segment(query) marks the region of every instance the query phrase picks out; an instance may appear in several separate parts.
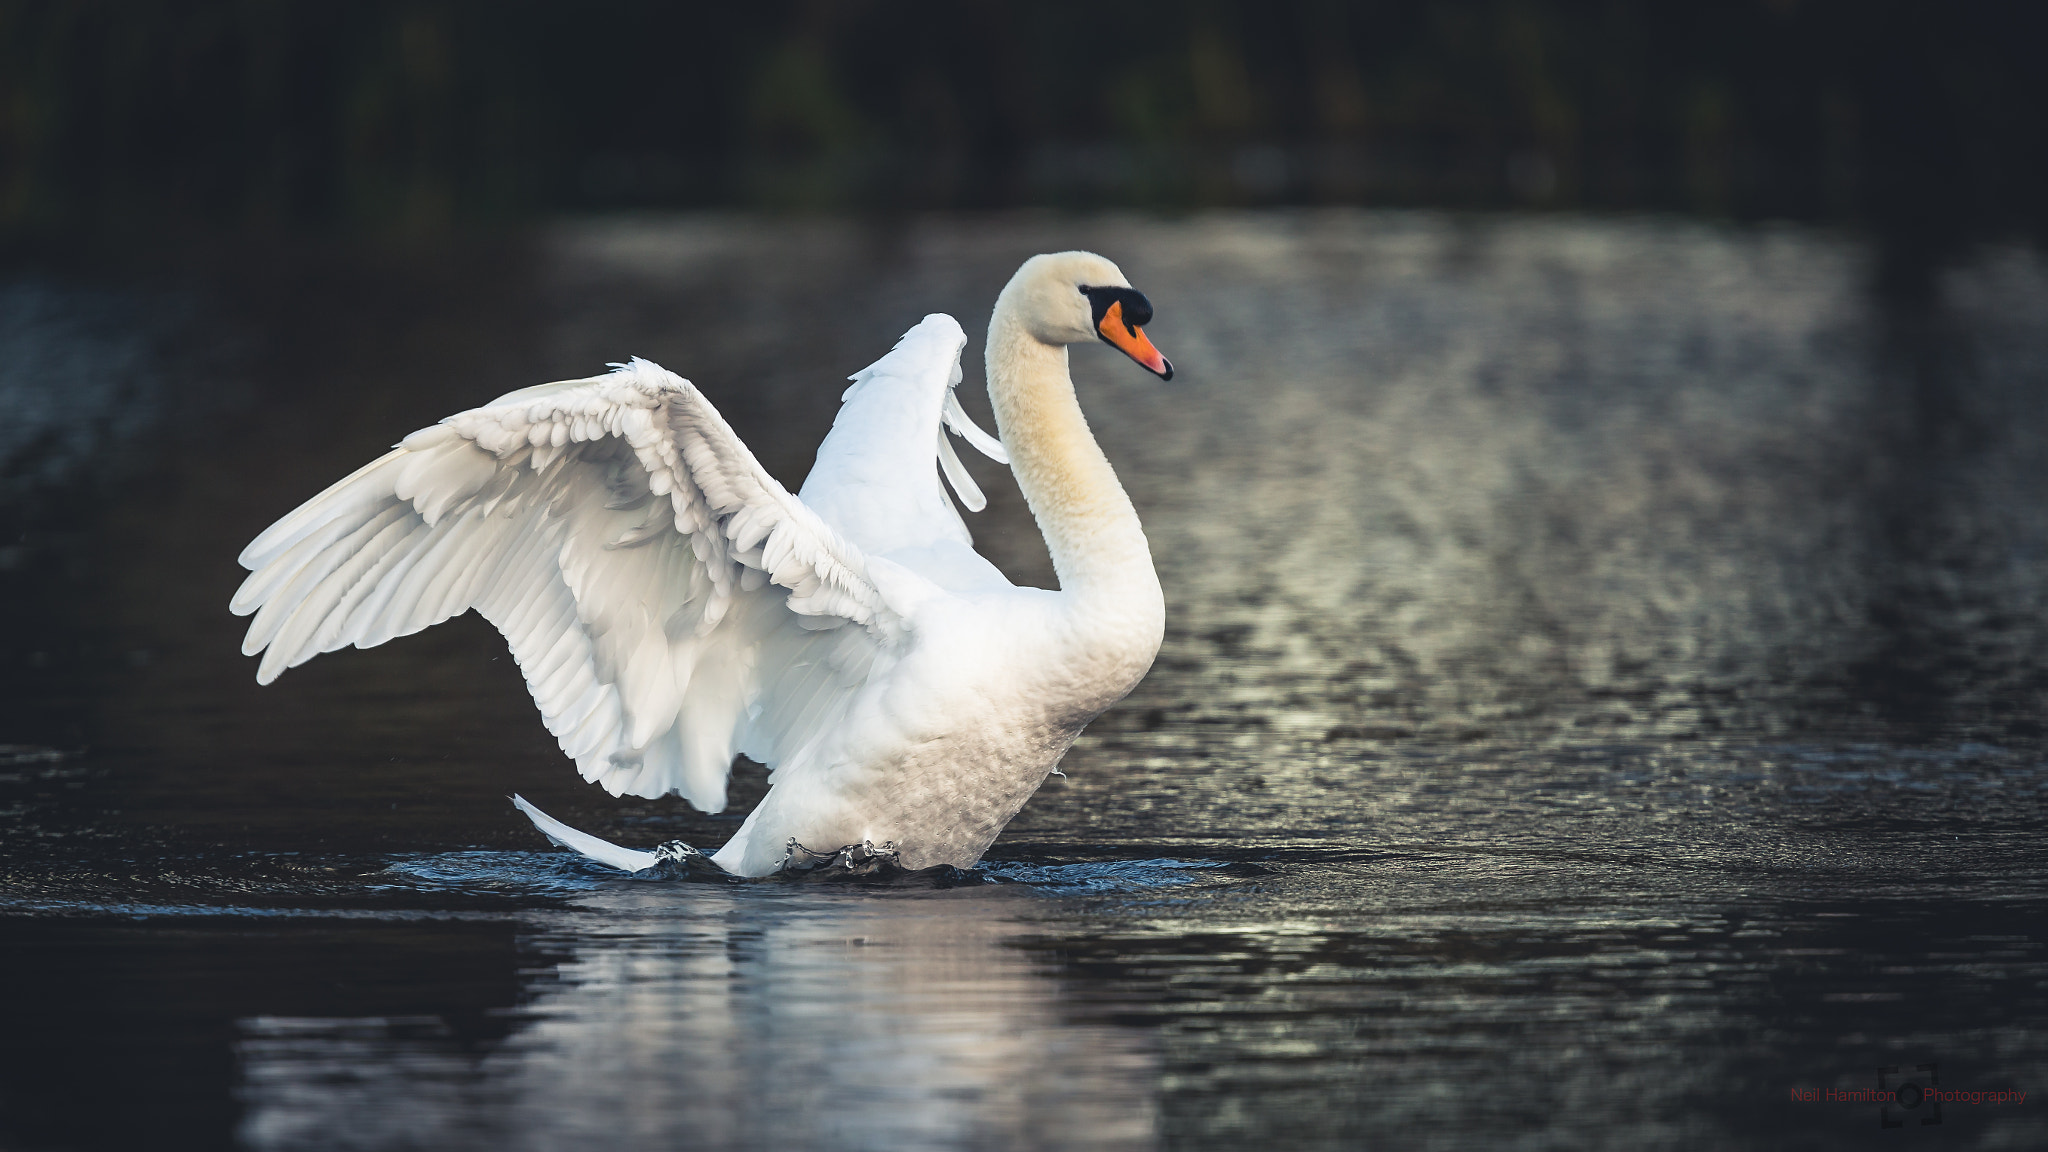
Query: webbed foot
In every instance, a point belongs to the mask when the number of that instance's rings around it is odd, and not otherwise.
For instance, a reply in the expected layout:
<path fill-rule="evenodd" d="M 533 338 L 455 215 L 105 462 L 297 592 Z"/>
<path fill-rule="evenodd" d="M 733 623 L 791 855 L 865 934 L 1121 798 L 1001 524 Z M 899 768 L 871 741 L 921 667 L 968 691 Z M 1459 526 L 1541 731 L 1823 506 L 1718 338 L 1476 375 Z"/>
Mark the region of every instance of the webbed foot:
<path fill-rule="evenodd" d="M 792 837 L 786 844 L 784 859 L 779 869 L 781 873 L 860 876 L 870 875 L 895 864 L 900 854 L 895 842 L 891 841 L 878 846 L 868 840 L 845 846 L 833 852 L 818 852 L 805 847 Z"/>

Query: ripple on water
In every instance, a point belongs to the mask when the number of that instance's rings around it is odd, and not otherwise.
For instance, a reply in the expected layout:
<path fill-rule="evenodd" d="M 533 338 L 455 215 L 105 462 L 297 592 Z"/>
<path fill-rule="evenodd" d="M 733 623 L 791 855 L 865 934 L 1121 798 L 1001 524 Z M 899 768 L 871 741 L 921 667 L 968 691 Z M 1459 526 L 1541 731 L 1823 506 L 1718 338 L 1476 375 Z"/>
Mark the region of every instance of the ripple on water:
<path fill-rule="evenodd" d="M 588 891 L 620 875 L 616 870 L 568 853 L 484 851 L 458 851 L 432 854 L 411 854 L 395 857 L 385 869 L 373 875 L 367 888 L 372 891 L 408 891 L 520 897 L 562 897 Z"/>
<path fill-rule="evenodd" d="M 568 853 L 460 851 L 401 856 L 370 878 L 365 890 L 376 892 L 405 891 L 540 898 L 574 896 L 614 883 L 678 881 L 709 882 L 730 886 L 809 884 L 852 884 L 864 888 L 955 888 L 997 884 L 1023 886 L 1053 894 L 1072 893 L 1133 892 L 1154 888 L 1187 886 L 1216 876 L 1226 862 L 1162 858 L 1061 863 L 992 861 L 970 870 L 946 867 L 851 876 L 817 873 L 749 878 L 658 872 L 626 873 Z"/>
<path fill-rule="evenodd" d="M 1217 870 L 1231 867 L 1223 861 L 1160 859 L 1096 861 L 1065 864 L 1031 864 L 1015 862 L 985 862 L 979 870 L 993 881 L 1025 885 L 1053 893 L 1131 892 L 1154 888 L 1187 886 L 1218 875 Z"/>

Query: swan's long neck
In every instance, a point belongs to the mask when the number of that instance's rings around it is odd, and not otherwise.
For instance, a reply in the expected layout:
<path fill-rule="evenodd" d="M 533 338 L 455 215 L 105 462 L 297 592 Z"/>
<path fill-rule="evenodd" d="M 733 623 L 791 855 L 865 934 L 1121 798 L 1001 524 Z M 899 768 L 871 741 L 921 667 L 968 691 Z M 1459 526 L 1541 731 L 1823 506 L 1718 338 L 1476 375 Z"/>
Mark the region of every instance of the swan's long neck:
<path fill-rule="evenodd" d="M 1089 428 L 1077 400 L 1069 372 L 1067 347 L 1040 342 L 1005 306 L 1003 300 L 991 322 L 986 361 L 991 401 L 1014 475 L 1047 542 L 1061 588 L 1079 611 L 1106 609 L 1117 615 L 1136 614 L 1149 618 L 1163 611 L 1149 546 L 1133 506 Z"/>

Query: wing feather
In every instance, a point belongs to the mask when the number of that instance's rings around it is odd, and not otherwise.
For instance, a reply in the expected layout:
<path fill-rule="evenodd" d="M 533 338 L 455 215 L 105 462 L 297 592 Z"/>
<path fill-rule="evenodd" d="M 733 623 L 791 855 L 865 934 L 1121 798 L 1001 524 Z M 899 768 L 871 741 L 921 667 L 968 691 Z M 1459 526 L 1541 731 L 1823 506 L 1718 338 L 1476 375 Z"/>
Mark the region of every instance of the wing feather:
<path fill-rule="evenodd" d="M 371 462 L 331 487 L 320 497 L 306 503 L 259 535 L 238 558 L 242 566 L 253 571 L 261 569 L 310 534 L 338 519 L 358 519 L 390 496 L 373 483 L 359 483 L 400 457 L 405 450 L 401 447 Z"/>
<path fill-rule="evenodd" d="M 244 651 L 263 654 L 257 677 L 264 683 L 318 653 L 350 644 L 368 648 L 474 608 L 503 632 L 551 733 L 585 776 L 614 792 L 653 796 L 676 790 L 706 811 L 722 809 L 729 763 L 740 748 L 773 766 L 794 753 L 825 755 L 852 691 L 893 661 L 905 637 L 905 623 L 868 576 L 863 553 L 765 472 L 707 400 L 689 382 L 638 359 L 606 376 L 527 389 L 422 430 L 275 523 L 241 554 L 250 572 L 230 607 L 255 616 Z"/>

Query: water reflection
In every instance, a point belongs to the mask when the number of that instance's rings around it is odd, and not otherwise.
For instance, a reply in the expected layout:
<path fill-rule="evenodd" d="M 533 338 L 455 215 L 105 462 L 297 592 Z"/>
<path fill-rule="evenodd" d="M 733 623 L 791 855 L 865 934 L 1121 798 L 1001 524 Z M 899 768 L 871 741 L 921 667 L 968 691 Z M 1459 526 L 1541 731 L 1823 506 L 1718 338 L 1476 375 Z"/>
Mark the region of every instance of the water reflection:
<path fill-rule="evenodd" d="M 1150 1148 L 1155 1142 L 1157 1058 L 1143 1033 L 1065 1019 L 1059 986 L 1032 955 L 1013 946 L 1026 931 L 1008 900 L 986 892 L 879 898 L 855 892 L 732 895 L 701 886 L 615 884 L 575 903 L 579 913 L 521 938 L 523 949 L 555 958 L 529 986 L 514 1035 L 486 1056 L 455 1051 L 433 1020 L 256 1018 L 241 1021 L 242 1141 L 252 1148 L 558 1148 L 594 1141 L 622 1147 Z"/>
<path fill-rule="evenodd" d="M 1790 747 L 1741 776 L 1778 777 L 1750 795 L 1767 830 L 1738 843 L 1608 843 L 1587 821 L 1614 793 L 1535 815 L 1550 841 L 1269 853 L 1256 865 L 1010 865 L 996 871 L 1034 882 L 937 891 L 585 881 L 567 911 L 518 913 L 519 995 L 496 1035 L 442 1016 L 243 1016 L 236 1025 L 243 1143 L 252 1147 L 555 1148 L 603 1139 L 627 1147 L 748 1148 L 824 1142 L 850 1147 L 1349 1147 L 1391 1137 L 1442 1147 L 1493 1148 L 1511 1131 L 1545 1147 L 1856 1147 L 1878 1128 L 1872 1108 L 1794 1103 L 1791 1089 L 1861 1089 L 1880 1063 L 1937 1059 L 1953 1085 L 2024 1092 L 2048 1067 L 2041 1029 L 2048 932 L 2036 893 L 2045 862 L 2030 836 L 1985 828 L 1968 842 L 1854 817 L 1873 777 L 1913 794 L 1961 776 L 1923 759 Z M 2030 1111 L 1950 1110 L 1946 1134 L 1973 1147 L 2022 1146 L 2044 1127 Z M 516 881 L 519 860 L 476 853 L 406 865 L 422 887 Z"/>

